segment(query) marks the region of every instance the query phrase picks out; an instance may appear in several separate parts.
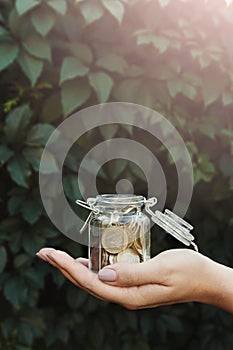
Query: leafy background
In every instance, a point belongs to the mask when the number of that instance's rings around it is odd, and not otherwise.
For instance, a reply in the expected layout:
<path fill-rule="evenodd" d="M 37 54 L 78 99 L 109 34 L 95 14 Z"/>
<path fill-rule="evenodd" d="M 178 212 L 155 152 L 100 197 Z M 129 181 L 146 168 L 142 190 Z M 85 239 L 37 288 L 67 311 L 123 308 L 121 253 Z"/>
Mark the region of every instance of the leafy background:
<path fill-rule="evenodd" d="M 192 303 L 140 311 L 127 311 L 116 305 L 97 300 L 71 285 L 55 270 L 35 258 L 35 254 L 42 246 L 51 246 L 66 250 L 74 256 L 86 255 L 86 249 L 66 238 L 51 224 L 41 204 L 38 186 L 38 170 L 42 150 L 50 134 L 63 119 L 75 111 L 97 103 L 109 101 L 128 101 L 144 105 L 161 112 L 174 124 L 184 139 L 192 157 L 195 180 L 194 192 L 187 218 L 194 225 L 198 245 L 203 253 L 222 263 L 233 266 L 232 211 L 233 187 L 233 43 L 232 39 L 233 21 L 233 6 L 230 0 L 182 0 L 83 0 L 0 0 L 0 89 L 1 93 L 0 124 L 0 163 L 1 167 L 0 198 L 1 215 L 0 232 L 0 297 L 1 301 L 0 324 L 0 348 L 4 350 L 71 349 L 160 349 L 233 349 L 232 316 L 214 307 Z M 100 141 L 121 135 L 138 138 L 143 144 L 148 138 L 138 134 L 138 129 L 114 126 L 90 131 L 75 144 L 64 166 L 64 187 L 68 198 L 72 201 L 80 196 L 75 180 L 78 164 L 87 151 Z M 132 181 L 142 194 L 147 187 L 142 172 L 129 162 L 115 161 L 104 166 L 98 177 L 98 185 L 101 192 L 111 192 L 116 181 L 124 177 Z M 161 232 L 153 234 L 152 255 L 178 245 Z M 163 148 L 158 146 L 156 150 L 166 169 L 172 173 L 172 164 Z M 57 172 L 57 163 L 48 152 L 48 172 Z M 55 189 L 51 185 L 51 195 Z M 171 194 L 174 186 L 170 185 Z"/>

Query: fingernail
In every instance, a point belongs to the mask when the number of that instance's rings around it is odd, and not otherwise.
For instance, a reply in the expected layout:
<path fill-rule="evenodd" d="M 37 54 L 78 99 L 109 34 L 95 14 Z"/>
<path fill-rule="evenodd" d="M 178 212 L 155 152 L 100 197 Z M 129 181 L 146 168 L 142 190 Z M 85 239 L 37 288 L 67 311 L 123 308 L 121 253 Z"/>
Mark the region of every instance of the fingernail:
<path fill-rule="evenodd" d="M 36 256 L 46 262 L 47 262 L 47 258 L 41 254 L 40 253 L 36 253 Z"/>
<path fill-rule="evenodd" d="M 116 281 L 116 279 L 117 275 L 115 271 L 111 269 L 103 269 L 99 271 L 98 276 L 100 280 L 107 282 L 112 282 Z"/>

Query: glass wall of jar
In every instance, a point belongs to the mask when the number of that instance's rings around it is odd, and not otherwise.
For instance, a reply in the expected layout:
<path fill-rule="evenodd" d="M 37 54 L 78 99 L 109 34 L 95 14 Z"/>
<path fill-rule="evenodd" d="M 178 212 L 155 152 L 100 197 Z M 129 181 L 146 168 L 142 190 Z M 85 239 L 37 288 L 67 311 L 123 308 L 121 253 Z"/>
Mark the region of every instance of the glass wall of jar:
<path fill-rule="evenodd" d="M 89 268 L 96 272 L 105 266 L 111 264 L 118 262 L 122 262 L 139 263 L 150 259 L 150 220 L 142 211 L 145 201 L 145 197 L 134 195 L 107 194 L 103 195 L 98 195 L 95 199 L 94 207 L 95 209 L 88 224 L 88 238 L 89 244 L 88 248 Z"/>

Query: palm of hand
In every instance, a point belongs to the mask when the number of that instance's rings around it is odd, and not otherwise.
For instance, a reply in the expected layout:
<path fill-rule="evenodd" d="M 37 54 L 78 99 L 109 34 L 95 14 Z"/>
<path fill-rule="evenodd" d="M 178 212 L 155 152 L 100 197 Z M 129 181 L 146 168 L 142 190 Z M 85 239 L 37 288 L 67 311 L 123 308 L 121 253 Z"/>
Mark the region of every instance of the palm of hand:
<path fill-rule="evenodd" d="M 169 250 L 161 253 L 145 263 L 137 264 L 120 263 L 105 267 L 98 275 L 89 270 L 87 267 L 88 260 L 82 258 L 74 259 L 66 253 L 49 248 L 45 248 L 40 251 L 38 255 L 48 261 L 62 272 L 64 276 L 77 286 L 85 290 L 89 293 L 100 299 L 106 300 L 118 303 L 129 309 L 138 309 L 189 301 L 193 301 L 197 300 L 200 293 L 200 270 L 203 271 L 207 258 L 196 252 L 186 249 L 179 249 Z M 116 280 L 113 282 L 102 281 L 100 277 L 106 274 L 106 270 L 116 271 Z"/>

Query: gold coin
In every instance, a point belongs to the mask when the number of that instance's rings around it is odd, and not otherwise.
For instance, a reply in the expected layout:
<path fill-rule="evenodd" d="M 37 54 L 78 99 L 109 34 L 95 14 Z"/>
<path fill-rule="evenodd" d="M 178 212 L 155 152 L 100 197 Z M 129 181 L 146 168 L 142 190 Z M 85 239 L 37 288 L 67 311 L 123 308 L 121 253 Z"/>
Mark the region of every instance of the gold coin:
<path fill-rule="evenodd" d="M 117 262 L 123 262 L 134 263 L 138 263 L 140 262 L 140 258 L 136 251 L 134 249 L 130 248 L 120 252 L 117 256 Z"/>
<path fill-rule="evenodd" d="M 134 246 L 138 253 L 142 255 L 142 243 L 140 238 L 137 238 L 134 242 Z"/>
<path fill-rule="evenodd" d="M 134 223 L 134 224 L 131 223 L 124 226 L 127 228 L 128 239 L 129 243 L 127 248 L 131 247 L 134 243 L 134 240 L 137 238 L 138 234 L 139 227 L 138 224 Z"/>
<path fill-rule="evenodd" d="M 124 229 L 120 227 L 114 226 L 105 229 L 102 235 L 102 245 L 104 249 L 108 252 L 112 254 L 116 254 L 127 248 L 129 241 L 128 237 L 127 230 Z"/>
<path fill-rule="evenodd" d="M 101 268 L 103 268 L 103 267 L 108 265 L 108 253 L 103 249 L 102 248 L 103 253 L 102 251 L 102 264 Z"/>
<path fill-rule="evenodd" d="M 111 264 L 111 265 L 116 263 L 117 261 L 117 257 L 118 256 L 114 255 L 109 254 L 109 264 Z"/>

